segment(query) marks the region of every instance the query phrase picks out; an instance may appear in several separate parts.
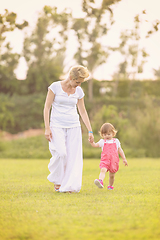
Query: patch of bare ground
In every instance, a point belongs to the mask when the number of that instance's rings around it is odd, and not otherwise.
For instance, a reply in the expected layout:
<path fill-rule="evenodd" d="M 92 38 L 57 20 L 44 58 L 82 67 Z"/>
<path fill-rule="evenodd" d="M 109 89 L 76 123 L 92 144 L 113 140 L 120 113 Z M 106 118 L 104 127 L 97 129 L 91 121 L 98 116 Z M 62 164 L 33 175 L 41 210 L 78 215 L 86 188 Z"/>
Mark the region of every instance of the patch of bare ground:
<path fill-rule="evenodd" d="M 6 132 L 4 132 L 0 131 L 0 135 L 2 139 L 7 141 L 14 140 L 22 138 L 27 138 L 29 137 L 43 135 L 44 133 L 44 129 L 30 129 L 22 132 L 16 133 L 18 134 L 13 134 Z"/>

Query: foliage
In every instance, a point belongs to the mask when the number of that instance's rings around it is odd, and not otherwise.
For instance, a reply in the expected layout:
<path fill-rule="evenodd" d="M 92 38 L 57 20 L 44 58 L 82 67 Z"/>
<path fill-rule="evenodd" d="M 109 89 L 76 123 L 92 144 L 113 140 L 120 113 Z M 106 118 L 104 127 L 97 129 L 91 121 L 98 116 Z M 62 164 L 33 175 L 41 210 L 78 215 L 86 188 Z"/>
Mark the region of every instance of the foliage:
<path fill-rule="evenodd" d="M 118 70 L 114 73 L 113 77 L 116 81 L 115 82 L 114 88 L 113 95 L 116 96 L 118 91 L 117 90 L 119 83 L 119 81 L 125 79 L 129 80 L 130 79 L 134 80 L 137 79 L 139 74 L 143 73 L 143 69 L 149 55 L 146 51 L 144 47 L 141 47 L 142 34 L 141 33 L 141 26 L 144 21 L 144 16 L 146 15 L 146 11 L 144 9 L 141 14 L 137 14 L 134 18 L 134 28 L 132 29 L 122 31 L 120 37 L 121 42 L 120 43 L 118 47 L 110 47 L 111 50 L 120 52 L 121 55 L 123 60 L 119 63 Z M 147 30 L 147 32 L 145 38 L 147 38 L 151 36 L 154 32 L 158 31 L 158 26 L 160 22 L 157 20 L 154 22 L 152 22 L 152 30 Z M 150 25 L 146 27 L 149 29 Z"/>
<path fill-rule="evenodd" d="M 44 136 L 45 135 L 41 135 L 37 137 L 22 138 L 19 139 L 10 141 L 0 142 L 0 154 L 1 158 L 6 158 L 27 159 L 43 159 L 47 158 L 50 159 L 51 155 L 48 148 L 48 143 Z"/>
<path fill-rule="evenodd" d="M 122 0 L 112 0 L 108 1 L 104 0 L 101 3 L 100 7 L 97 7 L 95 1 L 87 0 L 83 0 L 82 7 L 83 12 L 85 17 L 73 19 L 73 23 L 72 28 L 75 32 L 77 38 L 78 44 L 78 48 L 74 57 L 78 63 L 82 65 L 87 66 L 91 73 L 92 74 L 99 65 L 103 64 L 106 60 L 108 56 L 108 51 L 106 47 L 100 42 L 100 39 L 107 34 L 110 27 L 113 23 L 113 13 L 110 6 Z M 93 98 L 93 86 L 92 79 L 90 79 L 89 84 L 89 100 L 91 101 Z M 108 23 L 104 22 L 104 18 L 108 18 Z M 110 18 L 108 15 L 109 12 Z"/>
<path fill-rule="evenodd" d="M 88 83 L 87 82 L 82 85 L 86 95 L 85 98 L 85 103 L 91 122 L 94 131 L 95 141 L 98 141 L 100 137 L 98 132 L 102 124 L 107 121 L 112 123 L 118 131 L 117 135 L 127 156 L 132 157 L 149 157 L 159 157 L 160 155 L 158 143 L 159 143 L 159 135 L 157 134 L 159 131 L 159 107 L 160 105 L 159 90 L 160 81 L 133 81 L 131 86 L 128 81 L 120 82 L 118 89 L 118 97 L 112 97 L 112 88 L 114 84 L 113 82 L 102 82 L 94 81 L 95 86 L 94 90 L 97 96 L 93 101 L 92 104 L 88 101 L 87 92 Z M 0 94 L 0 129 L 12 133 L 17 133 L 33 128 L 43 128 L 43 110 L 46 94 L 19 95 L 8 96 L 10 95 Z M 36 151 L 31 150 L 32 154 L 27 153 L 27 149 L 24 143 L 24 150 L 17 153 L 17 149 L 21 149 L 14 143 L 1 144 L 0 149 L 4 149 L 3 154 L 1 150 L 1 156 L 17 156 L 22 157 L 22 155 L 35 158 L 39 148 L 37 146 L 32 143 L 32 147 L 36 149 Z M 88 142 L 86 134 L 87 134 L 87 130 L 81 119 L 82 126 L 84 147 L 83 148 L 85 157 L 100 157 L 100 149 L 93 149 Z M 101 96 L 98 90 L 101 86 L 106 87 L 111 89 L 111 92 Z M 148 136 L 148 128 L 152 128 L 152 137 Z M 47 146 L 44 154 L 40 154 L 43 156 L 48 153 L 48 146 Z M 146 138 L 146 137 L 152 139 L 150 144 Z M 142 142 L 142 136 L 144 140 Z"/>
<path fill-rule="evenodd" d="M 19 96 L 15 95 L 11 97 L 9 97 L 3 94 L 0 94 L 1 105 L 0 106 L 0 129 L 1 129 L 8 132 L 15 133 L 23 131 L 32 128 L 41 128 L 43 123 L 43 109 L 45 98 L 45 96 L 41 94 L 35 94 L 27 96 Z"/>
<path fill-rule="evenodd" d="M 145 100 L 145 106 L 143 110 L 138 109 L 134 114 L 132 121 L 133 125 L 130 126 L 130 130 L 131 128 L 133 133 L 134 131 L 134 136 L 133 147 L 138 148 L 142 147 L 144 148 L 146 153 L 145 154 L 146 157 L 153 157 L 160 156 L 160 150 L 159 146 L 160 138 L 159 131 L 160 133 L 160 109 L 159 107 L 160 103 L 155 100 L 157 99 L 154 99 L 146 97 Z"/>
<path fill-rule="evenodd" d="M 160 67 L 157 69 L 153 69 L 153 72 L 157 79 L 159 80 L 160 78 Z"/>
<path fill-rule="evenodd" d="M 125 79 L 122 81 L 120 81 L 117 87 L 117 92 L 116 97 L 113 97 L 113 95 L 115 83 L 116 80 L 110 81 L 103 81 L 99 82 L 99 86 L 97 86 L 95 87 L 99 89 L 102 88 L 110 90 L 100 97 L 102 98 L 111 97 L 111 99 L 116 99 L 120 98 L 120 101 L 125 98 L 129 98 L 134 100 L 135 102 L 135 104 L 138 99 L 143 99 L 146 95 L 150 96 L 159 97 L 160 81 L 160 80 L 154 80 L 156 81 L 151 80 L 147 80 L 139 81 L 140 80 L 129 81 Z M 96 93 L 98 97 L 100 96 L 100 95 L 100 94 Z"/>
<path fill-rule="evenodd" d="M 134 28 L 131 30 L 126 30 L 122 32 L 121 33 L 121 37 L 120 35 L 121 42 L 118 48 L 113 48 L 112 50 L 119 50 L 124 59 L 123 62 L 120 63 L 118 73 L 117 71 L 118 78 L 123 78 L 127 79 L 132 78 L 130 79 L 135 79 L 137 73 L 142 73 L 143 71 L 143 67 L 145 63 L 148 56 L 147 52 L 144 48 L 140 48 L 139 44 L 140 46 L 141 34 L 140 36 L 141 30 L 142 18 L 145 13 L 144 10 L 141 15 L 139 14 L 134 17 Z"/>
<path fill-rule="evenodd" d="M 97 112 L 92 120 L 93 124 L 92 125 L 94 132 L 97 133 L 99 132 L 100 128 L 105 122 L 109 122 L 113 124 L 116 129 L 118 130 L 117 137 L 122 138 L 120 137 L 124 136 L 124 131 L 125 133 L 128 122 L 127 118 L 125 117 L 125 113 L 118 113 L 117 108 L 116 106 L 112 105 L 107 105 L 109 106 L 103 105 L 101 109 L 98 111 Z"/>
<path fill-rule="evenodd" d="M 14 53 L 12 47 L 11 49 L 10 43 L 6 42 L 6 38 L 5 34 L 8 32 L 14 31 L 16 28 L 20 30 L 21 30 L 27 26 L 28 26 L 28 22 L 24 21 L 22 24 L 18 24 L 17 21 L 17 14 L 13 12 L 10 12 L 6 9 L 4 14 L 0 14 L 0 92 L 7 93 L 11 95 L 15 91 L 15 87 L 16 81 L 15 82 L 16 77 L 14 71 L 16 68 L 18 64 L 20 56 L 20 54 Z"/>
<path fill-rule="evenodd" d="M 144 21 L 147 22 L 144 18 L 145 14 L 146 16 L 146 11 L 142 11 L 142 13 L 141 14 L 137 14 L 134 18 L 134 28 L 130 30 L 128 30 L 122 31 L 120 37 L 121 41 L 119 47 L 115 48 L 109 48 L 114 51 L 119 51 L 123 57 L 123 61 L 119 64 L 119 68 L 114 77 L 116 77 L 119 79 L 124 79 L 122 78 L 129 79 L 133 79 L 137 78 L 137 74 L 143 72 L 143 67 L 147 60 L 148 54 L 145 49 L 141 47 L 141 37 L 142 39 L 141 30 L 141 26 Z M 147 26 L 148 31 L 147 32 L 145 36 L 145 38 L 147 38 L 153 34 L 154 32 L 158 31 L 158 26 L 160 22 L 157 20 L 153 22 L 152 23 L 152 30 L 149 30 L 149 26 Z"/>
<path fill-rule="evenodd" d="M 13 239 L 30 239 L 34 240 L 45 239 L 50 240 L 54 239 L 61 240 L 79 240 L 83 239 L 102 240 L 111 239 L 109 240 L 125 239 L 132 240 L 159 239 L 160 231 L 159 227 L 160 223 L 159 213 L 160 209 L 160 196 L 159 192 L 160 184 L 160 177 L 159 173 L 160 167 L 160 163 L 159 159 L 128 159 L 129 167 L 124 167 L 120 162 L 120 170 L 116 174 L 114 191 L 108 191 L 106 187 L 108 184 L 108 173 L 104 181 L 105 189 L 98 189 L 94 184 L 94 179 L 98 177 L 99 173 L 99 160 L 84 160 L 82 191 L 76 194 L 60 193 L 54 192 L 52 184 L 46 178 L 49 173 L 47 168 L 48 160 L 17 160 L 13 159 L 9 160 L 5 159 L 0 161 L 0 183 L 1 187 L 0 210 L 0 238 L 4 240 Z"/>
<path fill-rule="evenodd" d="M 0 129 L 2 130 L 6 130 L 7 126 L 11 126 L 9 127 L 14 128 L 14 120 L 15 120 L 12 114 L 8 109 L 14 107 L 14 103 L 10 101 L 9 96 L 4 94 L 0 94 L 0 104 L 1 102 L 0 107 Z"/>
<path fill-rule="evenodd" d="M 28 65 L 28 70 L 26 82 L 27 82 L 28 90 L 29 93 L 41 92 L 46 93 L 48 86 L 54 81 L 58 80 L 60 76 L 63 72 L 63 63 L 65 55 L 66 46 L 66 42 L 68 38 L 67 32 L 68 28 L 68 22 L 71 15 L 65 11 L 63 13 L 59 14 L 56 7 L 52 8 L 46 5 L 38 18 L 36 26 L 31 35 L 26 37 L 24 41 L 24 48 L 23 53 Z"/>

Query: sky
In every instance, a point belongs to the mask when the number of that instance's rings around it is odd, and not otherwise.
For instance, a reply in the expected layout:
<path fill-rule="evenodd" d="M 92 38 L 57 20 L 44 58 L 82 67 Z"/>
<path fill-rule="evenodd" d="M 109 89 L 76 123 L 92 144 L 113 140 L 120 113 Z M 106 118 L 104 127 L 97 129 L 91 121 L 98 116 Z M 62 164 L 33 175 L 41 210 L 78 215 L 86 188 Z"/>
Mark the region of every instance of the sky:
<path fill-rule="evenodd" d="M 128 29 L 132 29 L 133 25 L 133 20 L 135 15 L 140 13 L 144 10 L 146 10 L 146 14 L 145 16 L 144 23 L 142 26 L 141 33 L 142 39 L 140 44 L 142 48 L 143 46 L 150 55 L 144 68 L 144 73 L 137 76 L 140 79 L 154 79 L 153 73 L 153 69 L 160 69 L 160 30 L 147 39 L 144 38 L 146 31 L 149 27 L 150 22 L 160 18 L 159 10 L 160 8 L 160 0 L 122 0 L 118 4 L 114 5 L 114 17 L 115 23 L 112 27 L 103 43 L 105 45 L 117 47 L 118 46 L 120 33 L 123 30 Z M 23 31 L 16 30 L 13 32 L 8 34 L 7 37 L 8 41 L 10 41 L 13 48 L 15 52 L 21 53 L 23 45 L 23 40 L 25 31 L 31 31 L 35 26 L 38 14 L 42 9 L 45 5 L 53 6 L 57 6 L 59 12 L 63 11 L 64 8 L 70 8 L 72 11 L 74 17 L 82 17 L 81 6 L 82 0 L 29 0 L 25 1 L 19 0 L 6 0 L 0 2 L 0 14 L 4 12 L 5 8 L 16 13 L 17 13 L 17 19 L 20 24 L 24 20 L 28 21 L 30 26 L 27 30 Z M 118 64 L 121 59 L 120 55 L 117 53 L 112 53 L 107 60 L 106 63 L 99 67 L 97 69 L 94 74 L 94 78 L 101 80 L 106 79 L 110 80 L 117 69 Z M 73 57 L 76 50 L 76 44 L 71 35 L 70 37 L 67 48 L 68 49 L 67 54 L 65 72 L 74 64 Z M 16 71 L 17 79 L 25 79 L 27 68 L 24 58 L 21 58 L 20 63 Z M 101 3 L 101 0 L 96 0 L 97 5 Z"/>

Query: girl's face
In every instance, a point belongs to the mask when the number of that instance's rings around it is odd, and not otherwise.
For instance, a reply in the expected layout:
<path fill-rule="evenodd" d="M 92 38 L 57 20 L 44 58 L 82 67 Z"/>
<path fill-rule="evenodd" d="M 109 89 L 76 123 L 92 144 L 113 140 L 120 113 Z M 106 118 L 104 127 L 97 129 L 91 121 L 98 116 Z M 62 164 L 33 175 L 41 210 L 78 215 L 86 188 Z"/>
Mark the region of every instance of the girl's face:
<path fill-rule="evenodd" d="M 102 133 L 103 138 L 107 140 L 111 140 L 113 137 L 113 132 L 108 132 L 103 134 Z"/>

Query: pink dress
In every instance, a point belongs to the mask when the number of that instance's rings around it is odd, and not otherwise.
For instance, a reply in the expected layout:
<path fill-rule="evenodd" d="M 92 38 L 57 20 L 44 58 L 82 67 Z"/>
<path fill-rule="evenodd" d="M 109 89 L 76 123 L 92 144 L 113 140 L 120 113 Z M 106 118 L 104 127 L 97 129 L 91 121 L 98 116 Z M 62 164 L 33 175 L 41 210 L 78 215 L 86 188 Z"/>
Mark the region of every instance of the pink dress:
<path fill-rule="evenodd" d="M 106 143 L 106 140 L 104 143 L 103 149 L 101 154 L 100 169 L 105 168 L 107 168 L 107 171 L 111 171 L 109 172 L 114 173 L 118 171 L 119 167 L 119 157 L 116 144 L 116 140 L 114 139 L 113 138 L 113 143 Z"/>

